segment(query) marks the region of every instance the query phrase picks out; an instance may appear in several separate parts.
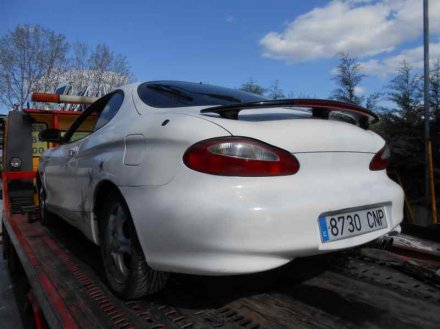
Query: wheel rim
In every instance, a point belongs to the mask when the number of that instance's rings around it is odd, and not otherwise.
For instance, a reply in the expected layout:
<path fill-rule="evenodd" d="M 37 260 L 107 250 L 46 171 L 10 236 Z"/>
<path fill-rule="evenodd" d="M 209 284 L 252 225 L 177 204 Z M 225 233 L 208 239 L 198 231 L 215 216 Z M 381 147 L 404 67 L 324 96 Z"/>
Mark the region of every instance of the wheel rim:
<path fill-rule="evenodd" d="M 111 210 L 105 233 L 106 234 L 105 243 L 105 251 L 107 262 L 109 266 L 108 269 L 114 278 L 120 283 L 126 282 L 130 272 L 130 266 L 132 254 L 132 249 L 130 235 L 128 225 L 128 219 L 122 206 L 118 204 L 114 206 Z"/>

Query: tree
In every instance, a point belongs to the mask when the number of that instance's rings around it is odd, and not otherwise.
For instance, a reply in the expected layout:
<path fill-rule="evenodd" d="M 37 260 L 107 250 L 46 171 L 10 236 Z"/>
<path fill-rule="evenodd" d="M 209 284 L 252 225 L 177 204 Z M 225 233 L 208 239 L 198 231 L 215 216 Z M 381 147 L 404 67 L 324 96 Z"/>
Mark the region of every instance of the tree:
<path fill-rule="evenodd" d="M 69 65 L 69 70 L 67 76 L 67 80 L 73 82 L 73 88 L 78 91 L 82 90 L 90 83 L 89 64 L 90 51 L 89 47 L 86 43 L 82 42 L 77 42 L 72 45 L 72 54 Z"/>
<path fill-rule="evenodd" d="M 106 44 L 98 44 L 95 49 L 91 54 L 89 60 L 90 64 L 89 68 L 96 93 L 100 91 L 104 88 L 104 93 L 108 92 L 112 89 L 128 82 L 132 79 L 132 75 L 126 57 L 120 54 L 116 54 L 112 51 L 109 48 Z"/>
<path fill-rule="evenodd" d="M 252 93 L 259 95 L 263 95 L 265 91 L 265 88 L 264 88 L 258 84 L 257 83 L 257 82 L 252 79 L 254 78 L 249 78 L 249 80 L 241 85 L 239 89 L 243 91 L 249 92 Z"/>
<path fill-rule="evenodd" d="M 416 124 L 421 121 L 423 113 L 423 107 L 421 103 L 422 93 L 422 88 L 421 84 L 422 80 L 421 76 L 414 73 L 410 64 L 404 60 L 398 69 L 397 75 L 390 81 L 387 87 L 388 89 L 388 99 L 395 103 L 398 110 L 408 123 L 412 124 Z"/>
<path fill-rule="evenodd" d="M 381 112 L 381 121 L 376 128 L 385 139 L 392 150 L 392 154 L 390 172 L 396 172 L 400 177 L 408 197 L 413 201 L 417 200 L 423 193 L 424 154 L 423 111 L 423 107 L 421 103 L 421 77 L 413 72 L 412 67 L 404 60 L 398 68 L 396 74 L 387 85 L 386 96 L 390 100 L 395 104 L 394 108 L 386 112 Z"/>
<path fill-rule="evenodd" d="M 284 92 L 280 86 L 279 80 L 275 80 L 272 84 L 267 90 L 268 94 L 268 97 L 274 100 L 286 98 Z"/>
<path fill-rule="evenodd" d="M 440 170 L 438 165 L 440 162 L 440 133 L 439 135 L 440 127 L 440 58 L 438 58 L 433 62 L 430 77 L 431 84 L 430 85 L 430 105 L 432 112 L 432 118 L 434 119 L 431 125 L 431 135 L 433 150 L 434 176 L 436 179 L 436 183 L 439 184 Z M 438 191 L 438 186 L 436 188 Z"/>
<path fill-rule="evenodd" d="M 57 83 L 65 68 L 67 52 L 70 46 L 66 41 L 64 35 L 53 32 L 38 25 L 23 25 L 16 28 L 0 38 L 0 102 L 10 108 L 17 106 L 20 108 L 24 106 L 29 99 L 30 93 L 35 90 L 46 91 L 50 89 L 53 85 Z"/>
<path fill-rule="evenodd" d="M 436 58 L 438 59 L 433 63 L 433 67 L 431 71 L 430 82 L 431 80 L 430 91 L 430 105 L 433 112 L 433 116 L 436 122 L 440 124 L 440 58 Z"/>
<path fill-rule="evenodd" d="M 70 81 L 73 89 L 77 93 L 82 92 L 88 87 L 88 95 L 93 96 L 100 96 L 119 86 L 127 83 L 131 81 L 133 76 L 125 56 L 117 54 L 110 50 L 108 46 L 104 44 L 98 44 L 93 51 L 86 43 L 78 42 L 73 44 L 72 49 L 73 54 L 70 60 L 70 64 L 68 73 L 65 78 Z"/>
<path fill-rule="evenodd" d="M 382 108 L 380 108 L 378 104 L 382 95 L 380 92 L 375 92 L 371 94 L 365 99 L 365 108 L 369 109 L 370 111 L 377 112 L 380 110 L 382 110 Z"/>
<path fill-rule="evenodd" d="M 333 79 L 339 87 L 332 92 L 332 98 L 338 100 L 347 102 L 359 105 L 363 102 L 363 97 L 356 95 L 357 88 L 365 75 L 361 73 L 361 65 L 356 58 L 350 57 L 348 53 L 339 53 L 339 64 L 336 69 L 337 72 Z"/>
<path fill-rule="evenodd" d="M 23 108 L 28 101 L 32 92 L 53 92 L 60 84 L 68 86 L 72 94 L 77 94 L 86 90 L 89 96 L 98 96 L 107 93 L 112 89 L 131 81 L 133 76 L 125 56 L 112 52 L 106 44 L 98 44 L 92 51 L 86 43 L 79 42 L 74 43 L 71 48 L 64 35 L 53 32 L 38 25 L 25 25 L 17 27 L 13 30 L 0 37 L 0 104 L 8 108 Z M 71 105 L 65 105 L 67 109 Z"/>

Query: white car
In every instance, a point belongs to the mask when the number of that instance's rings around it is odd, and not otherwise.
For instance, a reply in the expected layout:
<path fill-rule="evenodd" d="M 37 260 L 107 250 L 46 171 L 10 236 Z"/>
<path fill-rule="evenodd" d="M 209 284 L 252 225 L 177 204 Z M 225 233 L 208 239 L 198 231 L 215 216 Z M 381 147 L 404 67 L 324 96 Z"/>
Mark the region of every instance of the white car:
<path fill-rule="evenodd" d="M 61 138 L 60 130 L 48 129 L 39 134 L 42 140 L 60 142 L 59 146 L 47 151 L 42 157 L 37 176 L 42 223 L 49 224 L 58 215 L 79 229 L 91 240 L 100 246 L 108 283 L 117 294 L 125 298 L 134 298 L 157 291 L 165 284 L 168 272 L 210 275 L 228 275 L 258 272 L 278 267 L 297 257 L 323 253 L 361 245 L 399 228 L 403 215 L 403 190 L 389 178 L 385 170 L 389 161 L 389 151 L 383 139 L 366 128 L 378 118 L 366 109 L 350 104 L 327 100 L 300 99 L 271 101 L 251 93 L 204 84 L 172 81 L 155 81 L 124 86 L 91 104 Z"/>

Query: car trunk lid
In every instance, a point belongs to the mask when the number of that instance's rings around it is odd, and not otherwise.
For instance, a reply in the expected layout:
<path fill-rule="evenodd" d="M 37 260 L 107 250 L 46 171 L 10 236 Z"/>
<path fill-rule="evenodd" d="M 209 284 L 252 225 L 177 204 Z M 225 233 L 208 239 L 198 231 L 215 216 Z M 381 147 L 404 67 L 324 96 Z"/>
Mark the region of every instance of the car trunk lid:
<path fill-rule="evenodd" d="M 292 153 L 307 152 L 359 152 L 376 153 L 384 144 L 384 140 L 372 131 L 362 129 L 355 125 L 335 120 L 327 120 L 312 118 L 313 117 L 306 118 L 299 116 L 288 118 L 286 113 L 265 113 L 260 111 L 258 114 L 249 113 L 241 114 L 237 120 L 226 119 L 212 116 L 204 115 L 205 119 L 217 124 L 227 130 L 233 135 L 254 138 L 284 149 Z"/>

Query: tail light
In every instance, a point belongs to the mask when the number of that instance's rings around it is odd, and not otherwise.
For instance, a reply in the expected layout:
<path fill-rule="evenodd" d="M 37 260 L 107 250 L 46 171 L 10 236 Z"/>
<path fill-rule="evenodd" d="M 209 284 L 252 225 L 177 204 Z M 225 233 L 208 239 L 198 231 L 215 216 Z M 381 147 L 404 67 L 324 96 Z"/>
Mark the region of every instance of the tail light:
<path fill-rule="evenodd" d="M 298 172 L 300 166 L 298 161 L 293 155 L 286 151 L 256 140 L 248 138 L 236 137 L 222 137 L 206 140 L 192 145 L 185 153 L 183 159 L 186 166 L 194 170 L 201 172 L 215 175 L 234 176 L 273 176 L 292 175 Z"/>
<path fill-rule="evenodd" d="M 383 170 L 387 168 L 389 164 L 390 160 L 390 155 L 391 155 L 389 147 L 386 144 L 379 152 L 375 154 L 375 155 L 371 161 L 369 166 L 370 170 L 374 171 Z"/>

